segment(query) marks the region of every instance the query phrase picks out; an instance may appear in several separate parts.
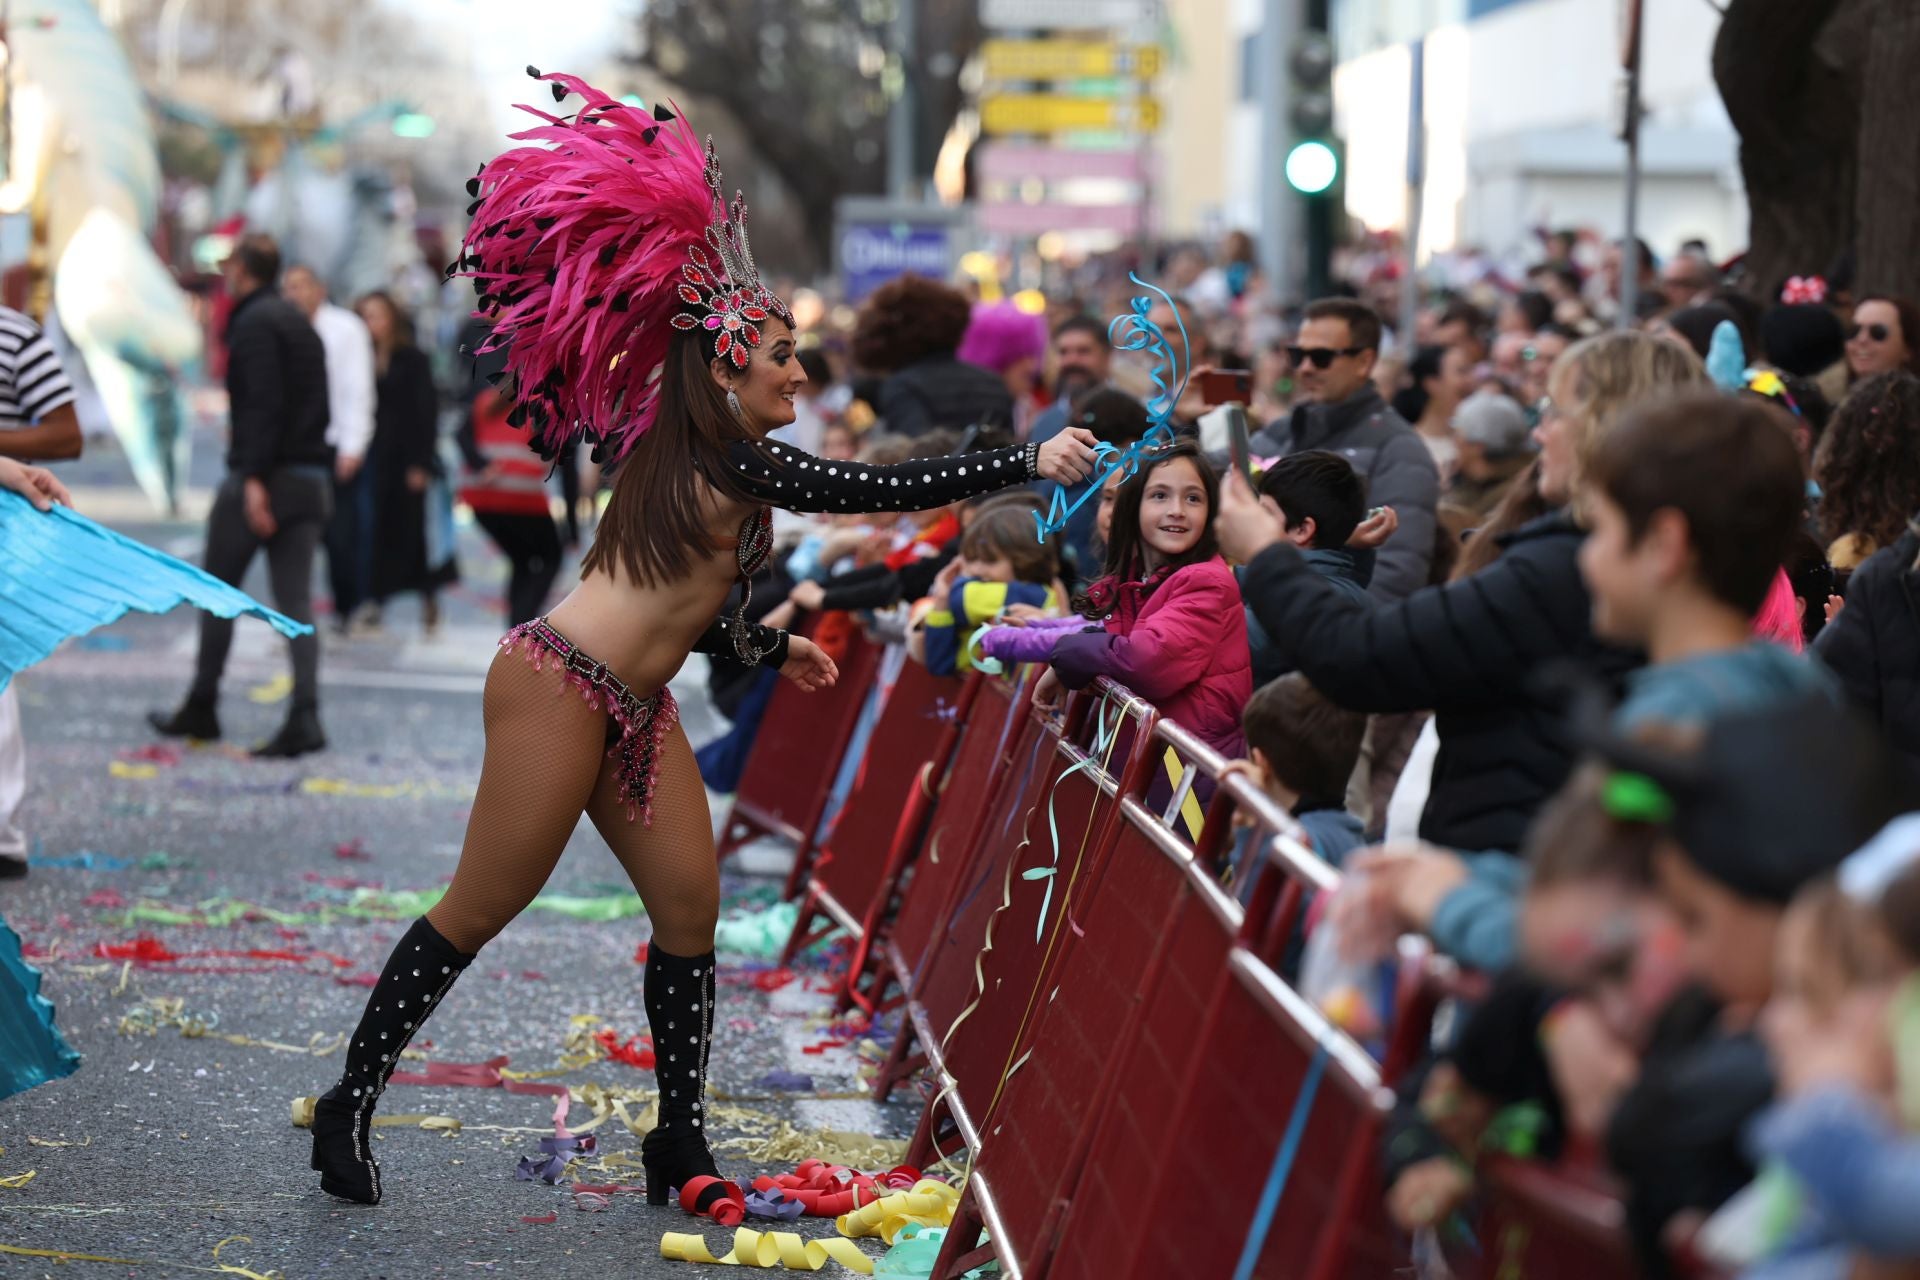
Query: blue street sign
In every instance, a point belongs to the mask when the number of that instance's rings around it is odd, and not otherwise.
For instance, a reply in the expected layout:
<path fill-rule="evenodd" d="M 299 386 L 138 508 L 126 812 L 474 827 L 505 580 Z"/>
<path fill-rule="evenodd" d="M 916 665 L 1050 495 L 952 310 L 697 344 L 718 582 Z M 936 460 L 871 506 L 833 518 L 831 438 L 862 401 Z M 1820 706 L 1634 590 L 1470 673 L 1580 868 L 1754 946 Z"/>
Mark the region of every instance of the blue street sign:
<path fill-rule="evenodd" d="M 927 224 L 901 220 L 879 221 L 845 221 L 840 225 L 837 252 L 846 301 L 855 304 L 888 280 L 909 272 L 944 281 L 952 272 L 954 261 L 953 228 L 947 219 Z"/>

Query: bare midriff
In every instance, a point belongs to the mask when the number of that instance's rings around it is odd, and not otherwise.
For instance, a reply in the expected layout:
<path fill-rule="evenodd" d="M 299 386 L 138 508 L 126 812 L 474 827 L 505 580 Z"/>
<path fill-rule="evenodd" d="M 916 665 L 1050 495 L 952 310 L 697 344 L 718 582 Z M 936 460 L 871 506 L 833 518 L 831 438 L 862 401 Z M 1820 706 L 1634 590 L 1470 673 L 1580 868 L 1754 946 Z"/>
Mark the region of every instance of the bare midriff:
<path fill-rule="evenodd" d="M 736 548 L 741 525 L 756 509 L 748 504 L 716 502 L 704 554 L 693 560 L 690 572 L 681 578 L 644 585 L 632 581 L 617 564 L 613 573 L 597 571 L 586 576 L 547 616 L 552 626 L 597 661 L 602 662 L 638 696 L 647 697 L 667 684 L 682 665 L 695 642 L 719 615 L 739 572 Z"/>

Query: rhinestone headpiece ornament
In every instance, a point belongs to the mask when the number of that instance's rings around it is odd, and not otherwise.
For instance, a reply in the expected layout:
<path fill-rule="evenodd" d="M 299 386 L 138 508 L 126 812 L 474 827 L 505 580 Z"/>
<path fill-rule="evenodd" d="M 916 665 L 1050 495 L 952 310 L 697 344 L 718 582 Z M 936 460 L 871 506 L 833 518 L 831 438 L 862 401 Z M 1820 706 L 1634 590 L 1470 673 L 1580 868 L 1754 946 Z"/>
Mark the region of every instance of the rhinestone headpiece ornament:
<path fill-rule="evenodd" d="M 738 370 L 746 368 L 751 350 L 762 341 L 759 325 L 773 315 L 792 325 L 792 315 L 786 305 L 762 284 L 751 254 L 746 224 L 747 210 L 743 194 L 736 192 L 730 207 L 725 201 L 718 159 L 710 136 L 706 143 L 705 179 L 713 195 L 715 219 L 705 232 L 706 240 L 718 262 L 718 269 L 699 245 L 689 246 L 690 264 L 683 265 L 678 294 L 687 309 L 672 315 L 671 324 L 681 331 L 704 329 L 711 335 L 715 358 L 727 357 Z"/>

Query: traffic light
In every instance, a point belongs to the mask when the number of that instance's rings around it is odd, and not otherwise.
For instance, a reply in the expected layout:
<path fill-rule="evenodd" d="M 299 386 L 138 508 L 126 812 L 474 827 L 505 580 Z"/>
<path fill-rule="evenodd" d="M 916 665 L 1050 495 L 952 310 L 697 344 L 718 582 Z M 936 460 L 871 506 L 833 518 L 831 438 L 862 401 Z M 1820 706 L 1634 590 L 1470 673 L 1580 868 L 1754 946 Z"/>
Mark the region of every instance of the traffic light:
<path fill-rule="evenodd" d="M 1293 139 L 1283 160 L 1283 174 L 1287 185 L 1304 197 L 1305 281 L 1309 297 L 1323 296 L 1329 285 L 1334 234 L 1344 168 L 1344 146 L 1335 134 L 1332 83 L 1335 55 L 1328 33 L 1328 0 L 1308 0 L 1300 27 L 1294 35 L 1288 63 L 1290 85 L 1287 119 Z"/>

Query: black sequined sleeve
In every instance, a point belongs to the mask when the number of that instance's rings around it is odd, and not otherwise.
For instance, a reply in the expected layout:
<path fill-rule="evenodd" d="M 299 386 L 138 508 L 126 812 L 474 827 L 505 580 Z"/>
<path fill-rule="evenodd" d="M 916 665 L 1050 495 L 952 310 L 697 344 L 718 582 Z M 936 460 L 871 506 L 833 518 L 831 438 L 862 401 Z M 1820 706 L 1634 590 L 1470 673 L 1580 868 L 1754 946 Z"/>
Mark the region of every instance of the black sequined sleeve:
<path fill-rule="evenodd" d="M 787 661 L 789 648 L 787 632 L 754 623 L 746 623 L 747 637 L 754 650 L 764 653 L 759 664 L 778 669 Z M 737 661 L 741 660 L 732 629 L 734 622 L 732 616 L 723 614 L 700 635 L 692 647 L 693 652 L 725 657 Z"/>
<path fill-rule="evenodd" d="M 790 511 L 844 513 L 921 511 L 1007 488 L 1036 478 L 1037 444 L 883 466 L 818 458 L 777 442 L 742 442 L 730 446 L 729 460 L 752 498 Z"/>

